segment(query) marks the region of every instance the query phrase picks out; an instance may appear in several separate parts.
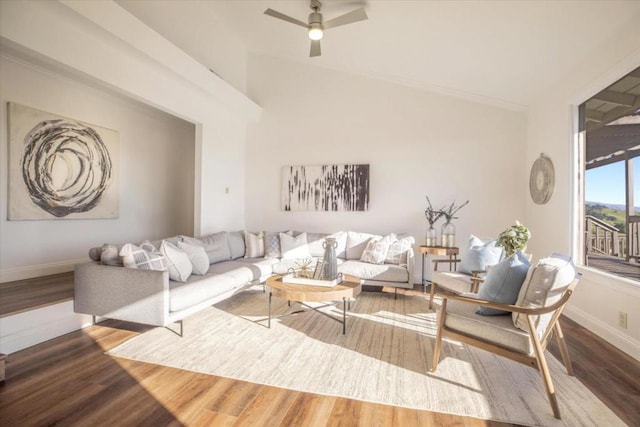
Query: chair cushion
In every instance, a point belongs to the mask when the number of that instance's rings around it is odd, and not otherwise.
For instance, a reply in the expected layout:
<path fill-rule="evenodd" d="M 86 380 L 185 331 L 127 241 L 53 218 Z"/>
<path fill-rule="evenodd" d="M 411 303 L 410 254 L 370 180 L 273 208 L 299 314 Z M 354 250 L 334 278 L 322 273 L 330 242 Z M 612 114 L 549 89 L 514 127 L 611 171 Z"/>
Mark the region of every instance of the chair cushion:
<path fill-rule="evenodd" d="M 483 316 L 476 313 L 476 305 L 452 300 L 447 302 L 445 323 L 446 327 L 469 336 L 476 337 L 503 347 L 517 351 L 528 355 L 532 354 L 534 350 L 528 334 L 514 326 L 510 315 Z"/>
<path fill-rule="evenodd" d="M 486 270 L 488 266 L 497 264 L 501 260 L 503 253 L 502 247 L 496 247 L 497 240 L 491 240 L 481 239 L 473 235 L 470 235 L 467 253 L 463 257 L 458 270 L 463 273 L 471 274 L 475 270 Z"/>
<path fill-rule="evenodd" d="M 338 265 L 338 271 L 344 274 L 352 275 L 364 280 L 370 280 L 392 282 L 408 282 L 409 278 L 407 269 L 398 265 L 388 264 L 373 264 L 355 260 L 348 260 Z"/>
<path fill-rule="evenodd" d="M 438 286 L 457 293 L 470 292 L 471 288 L 471 277 L 470 275 L 458 272 L 446 272 L 434 271 L 432 277 L 432 282 Z"/>
<path fill-rule="evenodd" d="M 553 255 L 550 257 L 542 259 L 531 269 L 520 290 L 516 303 L 516 305 L 527 307 L 539 307 L 551 305 L 559 300 L 567 288 L 575 278 L 575 270 L 569 257 Z M 551 319 L 554 313 L 552 312 L 538 316 L 534 316 L 533 320 L 539 335 L 545 330 Z M 528 331 L 528 327 L 525 315 L 513 312 L 512 316 L 514 325 L 524 331 Z"/>
<path fill-rule="evenodd" d="M 504 259 L 490 269 L 487 273 L 485 280 L 480 287 L 478 294 L 479 298 L 499 303 L 508 304 L 514 304 L 530 267 L 530 263 L 521 250 L 516 253 Z M 506 311 L 481 306 L 477 308 L 477 313 L 483 315 L 494 315 L 511 313 Z"/>

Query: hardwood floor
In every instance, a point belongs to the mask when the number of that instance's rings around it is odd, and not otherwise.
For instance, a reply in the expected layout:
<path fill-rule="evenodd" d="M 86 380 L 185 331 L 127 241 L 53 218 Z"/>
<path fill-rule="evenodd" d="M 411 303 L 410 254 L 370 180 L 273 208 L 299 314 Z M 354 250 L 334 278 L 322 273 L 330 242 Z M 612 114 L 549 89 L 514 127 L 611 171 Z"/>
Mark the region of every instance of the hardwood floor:
<path fill-rule="evenodd" d="M 73 299 L 74 291 L 73 272 L 68 272 L 49 276 L 2 283 L 0 283 L 0 317 L 18 313 Z"/>
<path fill-rule="evenodd" d="M 138 425 L 277 426 L 506 426 L 512 425 L 465 417 L 408 409 L 283 389 L 107 356 L 103 353 L 132 337 L 149 329 L 145 326 L 115 321 L 108 321 L 80 330 L 7 356 L 6 383 L 0 387 L 0 426 L 79 425 Z M 564 317 L 561 322 L 565 332 L 576 376 L 629 425 L 640 425 L 640 363 L 614 348 L 574 322 Z M 549 350 L 559 358 L 558 350 L 551 345 Z M 409 293 L 422 293 L 420 287 Z"/>

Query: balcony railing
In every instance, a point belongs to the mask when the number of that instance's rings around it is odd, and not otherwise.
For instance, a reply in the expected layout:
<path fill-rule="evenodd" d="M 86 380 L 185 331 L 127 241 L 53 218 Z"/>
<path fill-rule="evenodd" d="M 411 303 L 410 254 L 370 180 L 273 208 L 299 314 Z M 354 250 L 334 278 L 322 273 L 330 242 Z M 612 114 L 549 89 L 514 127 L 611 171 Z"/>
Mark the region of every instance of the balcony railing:
<path fill-rule="evenodd" d="M 586 217 L 585 238 L 586 249 L 587 253 L 598 253 L 622 258 L 626 258 L 627 248 L 627 240 L 626 235 L 619 232 L 618 228 L 588 214 Z"/>

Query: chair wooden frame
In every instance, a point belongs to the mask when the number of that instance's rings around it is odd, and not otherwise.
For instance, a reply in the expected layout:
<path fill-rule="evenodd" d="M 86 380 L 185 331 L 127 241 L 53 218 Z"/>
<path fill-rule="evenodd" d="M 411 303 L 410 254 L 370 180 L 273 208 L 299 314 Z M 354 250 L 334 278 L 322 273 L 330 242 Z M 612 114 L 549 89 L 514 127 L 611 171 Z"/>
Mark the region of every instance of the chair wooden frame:
<path fill-rule="evenodd" d="M 435 372 L 439 362 L 442 340 L 445 337 L 470 345 L 530 366 L 539 370 L 541 374 L 555 418 L 561 419 L 557 398 L 548 366 L 544 354 L 551 333 L 555 332 L 554 336 L 561 353 L 563 363 L 569 375 L 573 377 L 573 369 L 561 327 L 558 320 L 572 293 L 579 279 L 578 276 L 565 290 L 560 300 L 551 305 L 543 307 L 525 307 L 514 305 L 508 305 L 457 295 L 437 294 L 443 298 L 442 305 L 438 313 L 437 326 L 437 332 L 431 372 Z M 524 314 L 527 321 L 529 337 L 534 347 L 534 354 L 527 354 L 506 348 L 481 338 L 472 336 L 449 328 L 445 325 L 445 321 L 447 313 L 447 304 L 449 300 L 462 301 L 460 302 Z M 554 312 L 554 314 L 540 339 L 539 340 L 533 316 Z"/>

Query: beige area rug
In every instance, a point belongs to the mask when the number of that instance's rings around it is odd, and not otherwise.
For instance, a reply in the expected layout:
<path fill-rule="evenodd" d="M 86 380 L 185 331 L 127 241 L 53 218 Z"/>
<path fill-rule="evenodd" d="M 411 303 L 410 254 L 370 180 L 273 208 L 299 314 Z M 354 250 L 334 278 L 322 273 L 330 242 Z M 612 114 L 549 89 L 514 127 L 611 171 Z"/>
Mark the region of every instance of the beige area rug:
<path fill-rule="evenodd" d="M 433 351 L 436 314 L 427 310 L 427 301 L 420 297 L 399 296 L 396 301 L 391 294 L 365 292 L 358 297 L 347 316 L 347 334 L 343 336 L 340 324 L 317 313 L 304 313 L 273 320 L 271 329 L 266 328 L 266 316 L 268 312 L 268 295 L 257 289 L 250 289 L 184 320 L 184 334 L 182 338 L 166 328 L 155 328 L 122 344 L 107 354 L 115 356 L 283 388 L 398 406 L 536 426 L 614 426 L 625 424 L 574 377 L 569 377 L 560 362 L 547 352 L 548 360 L 556 388 L 563 420 L 554 419 L 539 372 L 531 368 L 455 342 L 444 342 L 437 373 L 429 373 Z M 274 313 L 285 313 L 288 309 L 286 302 L 273 297 Z M 335 315 L 342 315 L 340 306 L 322 309 Z"/>

